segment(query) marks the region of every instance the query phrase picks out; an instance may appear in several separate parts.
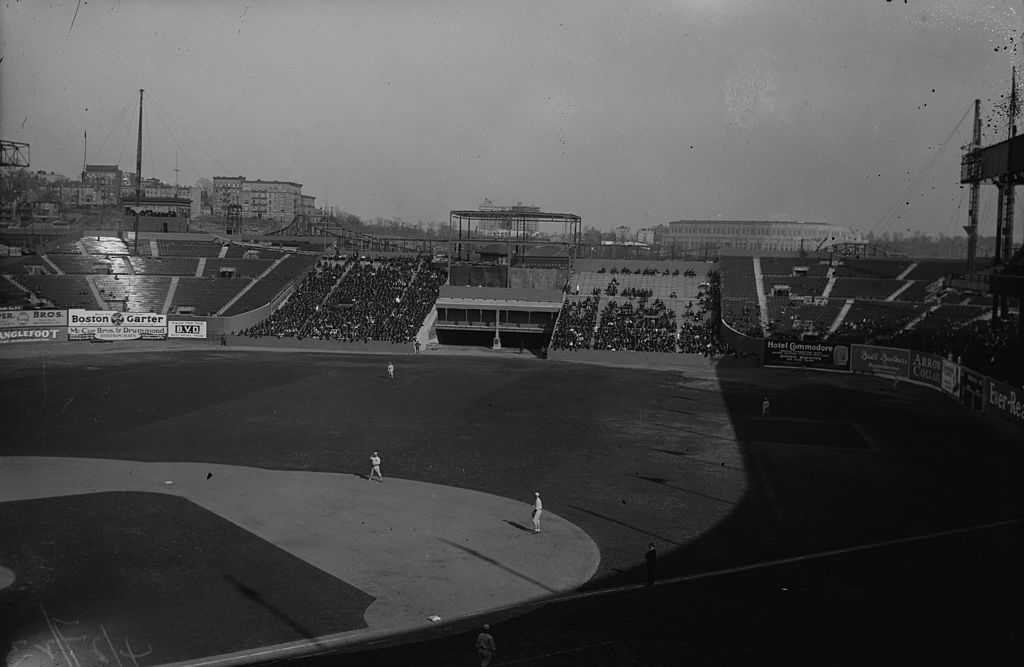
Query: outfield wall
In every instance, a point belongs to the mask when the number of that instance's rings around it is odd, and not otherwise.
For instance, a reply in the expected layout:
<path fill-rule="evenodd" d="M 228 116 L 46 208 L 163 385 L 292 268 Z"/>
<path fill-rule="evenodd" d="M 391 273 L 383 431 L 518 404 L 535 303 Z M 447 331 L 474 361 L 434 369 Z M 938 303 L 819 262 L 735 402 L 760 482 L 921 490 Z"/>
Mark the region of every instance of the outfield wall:
<path fill-rule="evenodd" d="M 384 341 L 352 342 L 313 339 L 279 338 L 272 336 L 267 336 L 254 338 L 243 336 L 226 335 L 225 340 L 228 347 L 261 347 L 316 350 L 338 352 L 386 353 L 406 355 L 414 353 L 414 343 L 392 343 Z"/>
<path fill-rule="evenodd" d="M 576 351 L 561 349 L 556 350 L 549 348 L 547 352 L 547 359 L 562 361 L 578 361 L 598 363 L 605 363 L 649 365 L 655 363 L 666 368 L 692 367 L 696 362 L 705 365 L 711 365 L 711 361 L 703 356 L 691 354 L 681 354 L 669 352 L 645 352 L 608 350 L 581 349 Z"/>
<path fill-rule="evenodd" d="M 900 381 L 907 381 L 934 389 L 957 401 L 974 411 L 980 411 L 1024 429 L 1024 388 L 1018 388 L 978 372 L 954 361 L 934 354 L 912 350 L 879 346 L 808 341 L 780 341 L 762 340 L 764 367 L 805 368 L 872 376 Z"/>
<path fill-rule="evenodd" d="M 729 347 L 742 355 L 756 358 L 759 365 L 763 363 L 765 352 L 764 340 L 747 336 L 734 329 L 727 323 L 723 320 L 720 320 L 719 334 L 722 341 L 726 343 Z"/>

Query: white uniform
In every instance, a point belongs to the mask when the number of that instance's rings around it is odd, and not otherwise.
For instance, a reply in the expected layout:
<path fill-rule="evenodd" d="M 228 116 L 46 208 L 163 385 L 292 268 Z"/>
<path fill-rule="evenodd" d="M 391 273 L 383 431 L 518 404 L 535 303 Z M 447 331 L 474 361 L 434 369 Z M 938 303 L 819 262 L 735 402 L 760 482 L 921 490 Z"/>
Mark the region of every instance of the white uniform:
<path fill-rule="evenodd" d="M 534 533 L 540 533 L 541 518 L 543 507 L 539 493 L 535 493 L 535 500 L 533 506 L 532 520 L 534 525 Z"/>

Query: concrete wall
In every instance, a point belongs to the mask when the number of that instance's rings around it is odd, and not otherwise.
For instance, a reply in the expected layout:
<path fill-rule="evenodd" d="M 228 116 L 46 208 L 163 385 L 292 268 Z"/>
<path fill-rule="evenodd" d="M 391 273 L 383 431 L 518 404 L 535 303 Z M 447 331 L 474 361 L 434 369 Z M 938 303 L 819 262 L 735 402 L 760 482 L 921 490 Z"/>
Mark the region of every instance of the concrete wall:
<path fill-rule="evenodd" d="M 568 280 L 568 273 L 567 269 L 518 268 L 512 267 L 510 277 L 510 287 L 528 289 L 562 290 Z"/>
<path fill-rule="evenodd" d="M 727 344 L 742 355 L 745 354 L 750 357 L 756 358 L 759 364 L 763 363 L 765 351 L 765 341 L 761 339 L 749 337 L 735 330 L 722 320 L 719 324 L 719 334 L 721 339 Z"/>
<path fill-rule="evenodd" d="M 267 337 L 253 338 L 228 335 L 226 339 L 229 347 L 263 347 L 297 349 L 343 352 L 359 352 L 406 355 L 415 353 L 413 343 L 393 343 L 377 341 L 372 341 L 364 343 L 356 342 L 325 341 L 310 339 L 306 339 Z"/>
<path fill-rule="evenodd" d="M 628 365 L 632 364 L 649 366 L 653 365 L 662 366 L 666 368 L 681 368 L 698 366 L 705 367 L 711 364 L 711 360 L 701 355 L 691 354 L 600 350 L 556 350 L 548 349 L 547 358 L 551 360 L 566 361 L 576 361 Z"/>

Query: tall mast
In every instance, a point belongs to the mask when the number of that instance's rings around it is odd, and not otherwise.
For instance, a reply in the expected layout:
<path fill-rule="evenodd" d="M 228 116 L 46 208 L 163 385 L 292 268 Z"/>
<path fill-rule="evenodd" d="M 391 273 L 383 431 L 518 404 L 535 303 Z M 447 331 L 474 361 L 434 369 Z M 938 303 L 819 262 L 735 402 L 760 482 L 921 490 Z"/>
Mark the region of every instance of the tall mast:
<path fill-rule="evenodd" d="M 84 130 L 83 133 L 84 137 L 83 156 L 83 160 L 82 175 L 81 179 L 84 185 L 86 178 L 87 149 L 87 130 Z"/>
<path fill-rule="evenodd" d="M 1003 246 L 1004 258 L 1009 259 L 1013 253 L 1014 214 L 1015 200 L 1015 186 L 1013 176 L 1008 174 L 1004 177 L 1003 194 L 1004 199 L 1003 210 L 1004 219 L 1003 232 L 1004 237 Z M 1016 118 L 1020 111 L 1016 85 L 1016 67 L 1012 69 L 1011 88 L 1008 113 L 1008 124 L 1007 141 L 1016 136 Z"/>
<path fill-rule="evenodd" d="M 967 273 L 974 272 L 976 264 L 978 221 L 979 214 L 978 209 L 980 186 L 980 182 L 976 180 L 970 185 L 969 218 L 968 226 L 964 227 L 968 237 L 967 258 Z M 981 131 L 980 100 L 976 99 L 974 103 L 974 120 L 972 142 L 968 149 L 970 151 L 975 151 L 979 149 L 981 144 Z"/>
<path fill-rule="evenodd" d="M 142 160 L 142 134 L 143 112 L 143 98 L 144 90 L 140 89 L 139 123 L 138 128 L 137 158 L 136 169 L 136 207 L 134 219 L 135 226 L 134 235 L 135 254 L 138 255 L 139 214 L 139 210 L 141 206 L 142 190 L 141 176 Z"/>

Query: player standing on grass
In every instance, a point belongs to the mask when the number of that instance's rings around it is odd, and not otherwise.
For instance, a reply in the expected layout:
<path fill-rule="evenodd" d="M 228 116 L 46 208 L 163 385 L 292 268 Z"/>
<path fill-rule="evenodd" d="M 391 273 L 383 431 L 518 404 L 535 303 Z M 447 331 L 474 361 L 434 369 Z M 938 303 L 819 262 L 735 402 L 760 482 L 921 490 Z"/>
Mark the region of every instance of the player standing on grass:
<path fill-rule="evenodd" d="M 769 399 L 766 395 L 763 399 L 761 406 L 762 412 L 762 417 L 768 417 L 770 409 L 770 403 Z"/>
<path fill-rule="evenodd" d="M 371 466 L 371 471 L 368 477 L 368 481 L 372 481 L 375 473 L 381 483 L 383 481 L 382 475 L 380 469 L 381 459 L 376 451 L 370 456 Z"/>
<path fill-rule="evenodd" d="M 394 372 L 395 368 L 393 364 L 394 363 L 389 362 L 387 366 L 387 371 L 390 379 L 394 379 Z"/>
<path fill-rule="evenodd" d="M 532 520 L 534 527 L 534 533 L 539 533 L 541 526 L 541 518 L 543 507 L 539 492 L 535 492 L 535 499 L 533 505 Z"/>

